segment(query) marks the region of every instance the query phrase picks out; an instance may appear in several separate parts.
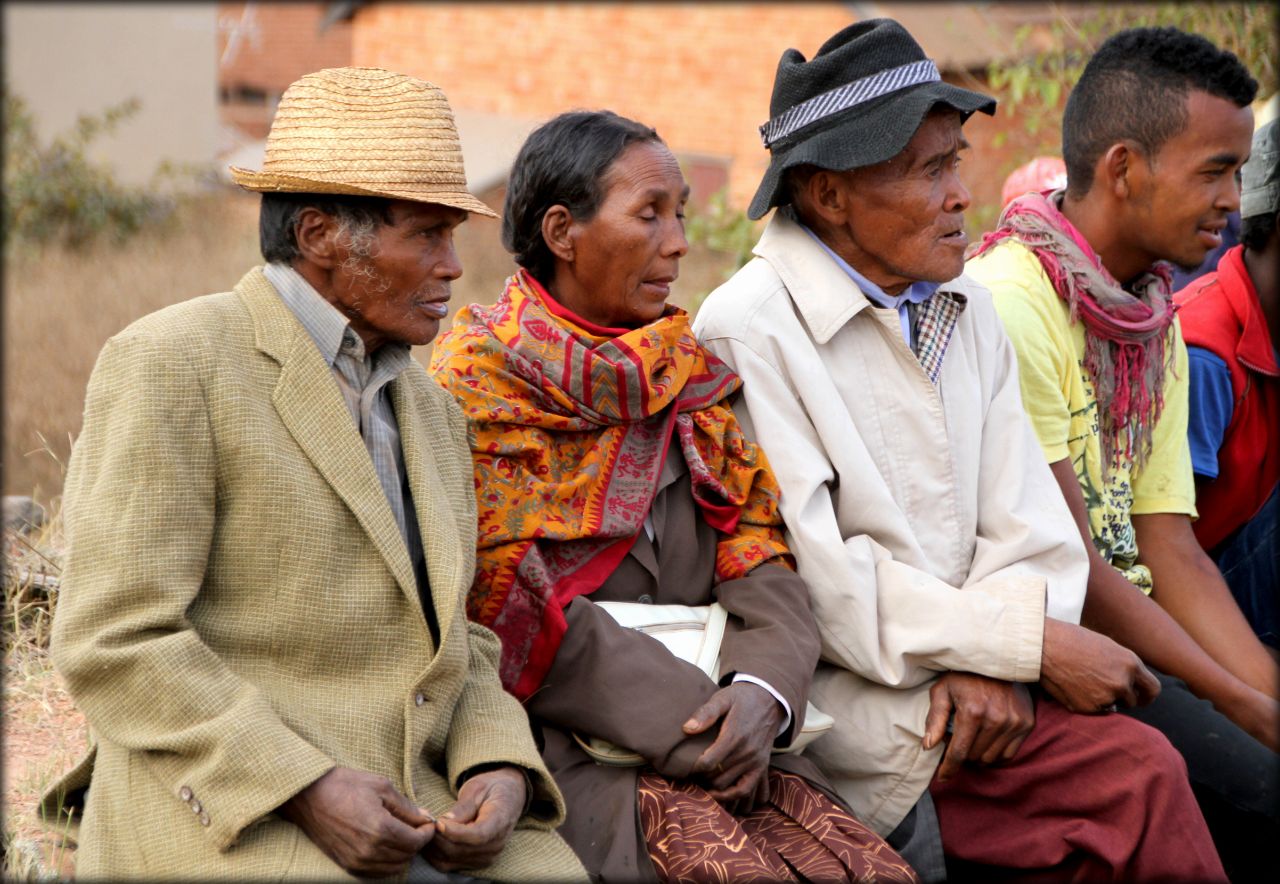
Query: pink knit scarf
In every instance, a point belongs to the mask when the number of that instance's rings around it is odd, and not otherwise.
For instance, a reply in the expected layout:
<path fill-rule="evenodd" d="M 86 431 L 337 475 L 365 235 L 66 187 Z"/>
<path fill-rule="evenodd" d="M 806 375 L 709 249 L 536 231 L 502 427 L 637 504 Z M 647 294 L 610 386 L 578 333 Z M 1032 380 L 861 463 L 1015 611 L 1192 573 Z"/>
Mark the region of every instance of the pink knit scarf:
<path fill-rule="evenodd" d="M 1002 213 L 996 230 L 985 235 L 970 256 L 979 255 L 1010 236 L 1034 252 L 1058 295 L 1069 305 L 1072 323 L 1083 320 L 1086 329 L 1084 366 L 1093 387 L 1098 406 L 1099 424 L 1104 456 L 1102 466 L 1104 481 L 1112 466 L 1128 462 L 1143 465 L 1151 451 L 1152 429 L 1162 410 L 1164 379 L 1171 366 L 1173 352 L 1167 333 L 1176 312 L 1170 296 L 1171 278 L 1168 266 L 1159 262 L 1133 282 L 1127 292 L 1103 266 L 1098 255 L 1059 209 L 1062 191 L 1026 194 L 1010 203 Z"/>

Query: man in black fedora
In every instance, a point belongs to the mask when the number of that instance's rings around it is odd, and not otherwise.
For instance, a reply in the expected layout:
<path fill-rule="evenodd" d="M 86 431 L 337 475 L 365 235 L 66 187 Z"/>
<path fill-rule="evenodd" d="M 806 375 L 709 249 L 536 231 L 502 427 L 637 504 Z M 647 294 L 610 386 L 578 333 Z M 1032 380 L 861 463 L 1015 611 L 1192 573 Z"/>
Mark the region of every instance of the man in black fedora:
<path fill-rule="evenodd" d="M 995 112 L 992 98 L 947 84 L 911 36 L 897 22 L 881 19 L 852 24 L 828 40 L 810 62 L 792 48 L 779 61 L 768 121 L 760 130 L 773 159 L 748 213 L 754 219 L 777 207 L 747 266 L 705 300 L 694 327 L 701 341 L 743 376 L 743 397 L 734 409 L 768 455 L 782 489 L 781 509 L 823 633 L 823 661 L 814 683 L 815 702 L 836 718 L 836 729 L 808 750 L 860 817 L 883 833 L 929 881 L 955 873 L 999 867 L 1052 880 L 1221 880 L 1225 877 L 1177 754 L 1159 733 L 1110 710 L 1151 700 L 1159 684 L 1132 652 L 1078 624 L 1089 570 L 1083 544 L 1020 404 L 1016 362 L 986 289 L 964 276 L 963 214 L 971 199 L 956 173 L 969 114 Z"/>

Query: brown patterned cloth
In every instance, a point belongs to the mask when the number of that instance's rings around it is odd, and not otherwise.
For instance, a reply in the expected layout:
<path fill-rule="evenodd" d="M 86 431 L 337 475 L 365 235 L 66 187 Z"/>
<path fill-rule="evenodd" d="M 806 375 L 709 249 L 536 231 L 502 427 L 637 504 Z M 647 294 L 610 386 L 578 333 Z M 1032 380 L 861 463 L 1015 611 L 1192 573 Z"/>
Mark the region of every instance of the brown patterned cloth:
<path fill-rule="evenodd" d="M 639 775 L 638 802 L 645 840 L 658 880 L 665 882 L 792 882 L 919 882 L 914 870 L 876 834 L 798 776 L 770 768 L 770 800 L 745 816 L 735 818 L 702 788 L 689 782 L 674 783 L 649 770 Z"/>

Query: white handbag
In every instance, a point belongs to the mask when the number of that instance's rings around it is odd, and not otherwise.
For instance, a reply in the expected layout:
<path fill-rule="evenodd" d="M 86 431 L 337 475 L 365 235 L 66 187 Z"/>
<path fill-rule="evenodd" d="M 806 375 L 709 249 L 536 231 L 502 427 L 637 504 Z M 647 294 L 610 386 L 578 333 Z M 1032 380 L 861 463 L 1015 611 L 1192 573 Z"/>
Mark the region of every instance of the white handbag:
<path fill-rule="evenodd" d="M 695 665 L 713 680 L 718 681 L 720 666 L 720 650 L 728 615 L 726 609 L 717 602 L 707 606 L 660 605 L 620 602 L 595 602 L 596 606 L 612 616 L 619 624 L 646 633 L 659 641 L 675 656 Z M 573 738 L 597 764 L 627 767 L 644 765 L 645 761 L 640 755 L 606 740 L 595 737 L 585 737 L 575 733 Z M 789 747 L 773 749 L 775 753 L 797 752 L 833 727 L 835 720 L 808 703 L 802 725 Z"/>

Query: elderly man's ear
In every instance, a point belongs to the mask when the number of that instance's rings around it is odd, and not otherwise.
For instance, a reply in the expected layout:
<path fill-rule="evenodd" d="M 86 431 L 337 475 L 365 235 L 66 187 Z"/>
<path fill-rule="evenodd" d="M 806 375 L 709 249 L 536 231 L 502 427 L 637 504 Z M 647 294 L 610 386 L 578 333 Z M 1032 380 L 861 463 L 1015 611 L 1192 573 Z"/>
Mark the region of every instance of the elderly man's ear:
<path fill-rule="evenodd" d="M 835 227 L 844 227 L 851 213 L 849 184 L 846 174 L 823 169 L 818 169 L 810 175 L 801 190 L 802 201 L 801 212 L 816 221 Z"/>
<path fill-rule="evenodd" d="M 300 212 L 294 231 L 295 240 L 304 260 L 326 270 L 332 269 L 338 262 L 337 249 L 337 237 L 339 224 L 337 219 L 313 207 L 307 207 Z"/>

